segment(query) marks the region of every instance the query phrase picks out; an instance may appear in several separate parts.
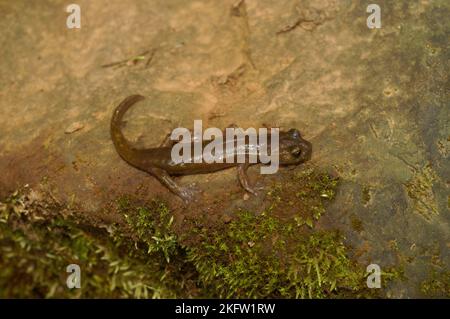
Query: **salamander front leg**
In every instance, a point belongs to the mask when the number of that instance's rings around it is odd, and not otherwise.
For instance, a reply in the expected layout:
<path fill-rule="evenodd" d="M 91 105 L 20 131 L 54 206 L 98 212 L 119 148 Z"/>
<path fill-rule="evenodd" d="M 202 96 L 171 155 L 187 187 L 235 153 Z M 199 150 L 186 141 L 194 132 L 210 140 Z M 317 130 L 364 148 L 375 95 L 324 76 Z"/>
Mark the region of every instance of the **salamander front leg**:
<path fill-rule="evenodd" d="M 257 196 L 257 192 L 250 187 L 249 179 L 247 174 L 247 170 L 249 166 L 249 164 L 248 163 L 244 163 L 237 166 L 238 178 L 241 185 L 245 190 L 251 193 L 256 196 Z"/>
<path fill-rule="evenodd" d="M 178 196 L 186 203 L 187 203 L 191 202 L 194 197 L 194 192 L 190 189 L 179 186 L 171 177 L 165 170 L 158 168 L 151 168 L 150 173 L 154 176 L 165 186 L 173 193 Z"/>

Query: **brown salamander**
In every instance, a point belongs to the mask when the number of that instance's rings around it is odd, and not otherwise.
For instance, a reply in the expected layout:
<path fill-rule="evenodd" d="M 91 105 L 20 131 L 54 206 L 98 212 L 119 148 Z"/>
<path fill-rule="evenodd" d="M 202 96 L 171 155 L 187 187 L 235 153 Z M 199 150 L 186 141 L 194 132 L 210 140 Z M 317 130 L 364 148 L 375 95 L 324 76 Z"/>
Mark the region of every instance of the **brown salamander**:
<path fill-rule="evenodd" d="M 160 147 L 148 148 L 137 148 L 129 143 L 123 134 L 121 130 L 122 119 L 127 110 L 136 103 L 144 99 L 144 97 L 139 95 L 133 95 L 126 98 L 118 105 L 114 111 L 111 121 L 110 129 L 112 140 L 118 153 L 126 162 L 139 169 L 149 173 L 155 177 L 171 191 L 187 202 L 193 198 L 193 192 L 188 188 L 179 186 L 171 177 L 172 176 L 208 173 L 224 169 L 233 166 L 237 166 L 238 178 L 243 188 L 250 193 L 257 194 L 250 186 L 248 177 L 246 172 L 248 167 L 253 164 L 248 161 L 248 153 L 253 152 L 258 153 L 262 147 L 267 147 L 267 152 L 270 152 L 270 134 L 265 145 L 260 143 L 252 145 L 247 139 L 240 147 L 236 147 L 232 156 L 236 157 L 240 154 L 245 154 L 247 159 L 245 163 L 238 163 L 235 161 L 232 163 L 227 163 L 224 159 L 223 163 L 208 163 L 204 162 L 198 163 L 193 157 L 191 163 L 177 163 L 172 160 L 171 153 L 172 148 L 176 141 L 170 140 L 169 135 L 166 140 Z M 279 132 L 279 164 L 284 165 L 297 165 L 311 159 L 312 147 L 311 143 L 302 138 L 298 130 L 294 129 L 284 132 Z M 227 155 L 223 152 L 223 158 L 225 159 Z M 204 145 L 211 141 L 203 141 Z M 231 141 L 235 145 L 235 140 Z"/>

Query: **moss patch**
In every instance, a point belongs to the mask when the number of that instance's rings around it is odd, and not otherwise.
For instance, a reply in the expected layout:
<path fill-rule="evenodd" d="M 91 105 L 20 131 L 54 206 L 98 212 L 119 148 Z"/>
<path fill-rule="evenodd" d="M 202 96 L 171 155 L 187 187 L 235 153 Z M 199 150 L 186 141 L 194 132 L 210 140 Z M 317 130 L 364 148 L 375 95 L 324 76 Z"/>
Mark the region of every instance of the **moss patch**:
<path fill-rule="evenodd" d="M 306 225 L 311 228 L 314 224 L 325 212 L 327 203 L 334 199 L 339 180 L 338 178 L 325 172 L 322 172 L 312 167 L 311 166 L 284 177 L 283 182 L 274 183 L 268 190 L 266 201 L 270 204 L 264 208 L 267 213 L 279 216 L 284 219 L 294 219 L 298 226 Z"/>
<path fill-rule="evenodd" d="M 177 230 L 170 210 L 166 204 L 157 200 L 145 202 L 123 197 L 117 201 L 116 208 L 123 216 L 124 222 L 97 229 L 78 222 L 70 208 L 48 203 L 37 198 L 36 193 L 28 191 L 14 194 L 0 205 L 0 261 L 2 265 L 0 276 L 0 297 L 70 297 L 79 298 L 104 297 L 163 298 L 186 297 L 281 298 L 323 298 L 376 297 L 381 290 L 367 289 L 365 266 L 359 265 L 351 259 L 351 250 L 345 245 L 343 236 L 336 230 L 317 230 L 316 223 L 325 212 L 327 203 L 334 198 L 338 181 L 334 176 L 307 168 L 285 178 L 283 182 L 277 182 L 268 189 L 265 202 L 260 211 L 238 208 L 230 221 L 213 224 L 204 222 L 198 217 Z M 82 274 L 81 289 L 68 289 L 66 267 L 70 264 L 79 264 Z"/>
<path fill-rule="evenodd" d="M 97 297 L 117 298 L 122 297 L 144 298 L 161 297 L 177 297 L 183 290 L 183 296 L 188 297 L 184 292 L 186 281 L 189 277 L 189 271 L 182 272 L 183 263 L 177 263 L 177 269 L 165 262 L 165 254 L 169 248 L 165 245 L 155 244 L 152 250 L 142 249 L 131 239 L 123 236 L 116 229 L 92 229 L 86 226 L 74 223 L 72 218 L 66 215 L 70 213 L 65 208 L 33 200 L 33 193 L 26 195 L 15 194 L 0 205 L 0 263 L 2 267 L 0 274 L 0 297 L 92 298 Z M 66 267 L 70 264 L 78 264 L 81 269 L 81 289 L 68 289 L 66 285 L 67 274 Z M 148 215 L 154 217 L 160 214 L 157 206 L 154 211 L 147 211 Z M 148 225 L 149 232 L 153 225 Z"/>
<path fill-rule="evenodd" d="M 433 269 L 430 274 L 428 279 L 422 282 L 421 289 L 422 293 L 429 297 L 445 298 L 449 298 L 450 294 L 450 271 L 443 270 L 439 271 Z"/>
<path fill-rule="evenodd" d="M 437 177 L 434 171 L 430 165 L 427 165 L 415 174 L 409 182 L 405 184 L 407 190 L 408 196 L 413 200 L 414 210 L 424 217 L 425 219 L 430 220 L 434 216 L 438 214 L 438 211 L 436 202 L 432 187 L 433 187 L 433 184 Z"/>
<path fill-rule="evenodd" d="M 370 202 L 371 198 L 371 193 L 370 195 L 371 190 L 369 186 L 365 185 L 362 189 L 362 200 L 364 205 L 366 205 Z"/>
<path fill-rule="evenodd" d="M 238 212 L 238 218 L 222 228 L 212 232 L 200 228 L 198 234 L 201 238 L 199 246 L 188 247 L 188 257 L 195 265 L 199 273 L 199 278 L 202 283 L 214 296 L 223 297 L 258 298 L 317 298 L 368 295 L 365 285 L 365 271 L 349 259 L 347 249 L 344 245 L 340 234 L 333 231 L 320 231 L 308 234 L 299 231 L 299 226 L 293 223 L 282 223 L 277 219 L 263 214 L 258 216 L 246 211 Z"/>

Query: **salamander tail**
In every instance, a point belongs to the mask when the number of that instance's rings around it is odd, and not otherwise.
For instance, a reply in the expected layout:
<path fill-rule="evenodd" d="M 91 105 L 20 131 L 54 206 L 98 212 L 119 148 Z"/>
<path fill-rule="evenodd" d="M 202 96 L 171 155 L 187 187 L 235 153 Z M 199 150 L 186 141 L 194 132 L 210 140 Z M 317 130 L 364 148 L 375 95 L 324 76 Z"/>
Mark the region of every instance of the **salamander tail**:
<path fill-rule="evenodd" d="M 111 137 L 116 149 L 120 156 L 126 160 L 128 160 L 128 155 L 132 155 L 129 153 L 133 153 L 134 149 L 130 144 L 123 134 L 121 128 L 122 120 L 124 115 L 128 109 L 136 103 L 144 99 L 144 97 L 140 95 L 131 95 L 123 100 L 115 109 L 113 113 L 110 125 L 110 129 Z"/>

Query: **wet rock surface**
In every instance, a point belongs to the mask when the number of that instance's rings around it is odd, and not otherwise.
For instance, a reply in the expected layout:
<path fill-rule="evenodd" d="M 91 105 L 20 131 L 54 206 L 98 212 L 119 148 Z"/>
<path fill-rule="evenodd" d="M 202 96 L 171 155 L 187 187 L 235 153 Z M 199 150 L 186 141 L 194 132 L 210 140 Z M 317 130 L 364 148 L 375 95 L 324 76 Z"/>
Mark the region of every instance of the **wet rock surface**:
<path fill-rule="evenodd" d="M 264 196 L 244 198 L 233 169 L 213 174 L 183 177 L 178 181 L 184 185 L 194 184 L 201 192 L 197 202 L 187 209 L 152 177 L 129 166 L 119 158 L 110 139 L 109 122 L 113 108 L 127 95 L 140 94 L 147 97 L 126 115 L 125 135 L 136 144 L 150 146 L 158 145 L 169 131 L 177 126 L 192 127 L 194 119 L 202 119 L 204 126 L 225 127 L 233 122 L 244 128 L 267 124 L 284 128 L 297 127 L 314 146 L 312 165 L 333 171 L 340 176 L 340 187 L 336 198 L 323 218 L 322 225 L 340 228 L 365 263 L 383 264 L 404 263 L 407 281 L 398 283 L 389 294 L 393 297 L 413 297 L 419 295 L 418 286 L 432 267 L 449 270 L 449 191 L 450 169 L 448 162 L 450 142 L 448 84 L 448 42 L 450 5 L 445 1 L 377 1 L 382 10 L 382 29 L 369 29 L 366 25 L 366 3 L 337 1 L 234 1 L 212 2 L 158 1 L 80 1 L 83 28 L 77 30 L 66 29 L 65 3 L 61 1 L 7 2 L 0 4 L 2 74 L 0 78 L 0 194 L 4 196 L 24 184 L 42 189 L 60 202 L 79 206 L 81 213 L 94 224 L 121 221 L 107 206 L 118 196 L 128 194 L 144 198 L 163 197 L 169 202 L 179 220 L 201 214 L 223 223 L 223 218 L 242 205 L 256 211 L 262 203 Z M 251 180 L 263 187 L 281 176 L 260 176 L 258 168 L 251 168 Z"/>

